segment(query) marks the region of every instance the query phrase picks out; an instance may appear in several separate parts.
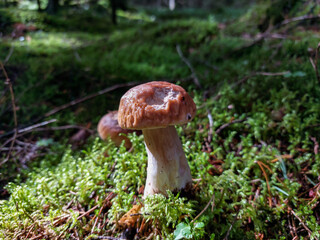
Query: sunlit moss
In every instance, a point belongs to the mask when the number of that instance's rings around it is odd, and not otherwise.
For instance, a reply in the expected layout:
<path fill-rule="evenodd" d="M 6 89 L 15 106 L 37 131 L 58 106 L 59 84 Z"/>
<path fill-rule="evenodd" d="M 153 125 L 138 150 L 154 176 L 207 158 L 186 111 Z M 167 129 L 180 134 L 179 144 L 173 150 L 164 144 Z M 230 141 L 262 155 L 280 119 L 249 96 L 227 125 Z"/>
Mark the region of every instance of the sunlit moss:
<path fill-rule="evenodd" d="M 120 82 L 160 80 L 178 80 L 194 98 L 198 108 L 196 118 L 186 126 L 177 127 L 190 166 L 195 188 L 195 196 L 192 200 L 168 193 L 169 198 L 157 195 L 142 199 L 141 189 L 145 183 L 147 158 L 143 142 L 143 136 L 130 136 L 134 148 L 130 151 L 97 140 L 82 151 L 72 151 L 63 145 L 67 140 L 50 145 L 52 153 L 42 158 L 41 162 L 28 173 L 25 182 L 16 181 L 5 187 L 11 192 L 10 200 L 0 201 L 0 238 L 11 239 L 17 231 L 32 226 L 34 222 L 46 228 L 53 238 L 62 234 L 66 238 L 70 237 L 69 229 L 77 229 L 82 238 L 86 237 L 87 219 L 79 219 L 80 211 L 72 209 L 78 203 L 87 210 L 97 205 L 91 216 L 97 216 L 106 196 L 114 192 L 109 208 L 105 210 L 104 220 L 109 222 L 102 231 L 112 230 L 116 236 L 117 221 L 137 202 L 145 203 L 142 216 L 157 227 L 157 238 L 164 237 L 171 239 L 179 235 L 181 228 L 188 232 L 187 239 L 224 239 L 228 233 L 230 239 L 246 238 L 253 239 L 260 233 L 269 238 L 290 238 L 287 221 L 289 206 L 304 221 L 316 237 L 320 229 L 315 214 L 317 207 L 307 201 L 318 182 L 320 162 L 314 138 L 318 141 L 320 112 L 320 87 L 310 61 L 318 42 L 318 33 L 307 29 L 300 31 L 288 30 L 291 35 L 284 39 L 266 39 L 260 43 L 252 44 L 258 31 L 257 22 L 264 14 L 268 5 L 262 3 L 251 8 L 237 20 L 225 26 L 219 24 L 219 19 L 207 14 L 198 18 L 183 17 L 183 11 L 174 13 L 159 13 L 155 21 L 139 21 L 151 15 L 121 13 L 120 27 L 114 28 L 103 22 L 93 26 L 90 33 L 83 32 L 89 25 L 81 26 L 75 21 L 80 18 L 101 20 L 102 15 L 94 18 L 90 12 L 80 14 L 67 21 L 73 13 L 65 13 L 55 18 L 32 12 L 12 12 L 12 18 L 39 25 L 39 32 L 29 33 L 22 39 L 13 40 L 14 51 L 7 65 L 9 76 L 16 76 L 14 88 L 19 106 L 18 117 L 21 122 L 27 122 L 37 116 L 41 116 L 52 108 Z M 116 109 L 121 95 L 126 89 L 121 89 L 115 93 L 98 97 L 55 116 L 63 124 L 96 122 L 107 110 Z M 204 90 L 195 90 L 190 77 L 192 73 L 175 50 L 178 44 L 196 71 Z M 0 56 L 4 60 L 12 44 L 4 39 L 1 46 Z M 12 122 L 12 117 L 7 114 L 0 116 L 7 122 Z M 48 26 L 49 32 L 41 31 L 41 26 Z M 4 103 L 1 107 L 2 114 L 7 110 Z M 67 218 L 59 225 L 54 222 Z M 64 152 L 63 158 L 58 156 L 58 152 Z"/>

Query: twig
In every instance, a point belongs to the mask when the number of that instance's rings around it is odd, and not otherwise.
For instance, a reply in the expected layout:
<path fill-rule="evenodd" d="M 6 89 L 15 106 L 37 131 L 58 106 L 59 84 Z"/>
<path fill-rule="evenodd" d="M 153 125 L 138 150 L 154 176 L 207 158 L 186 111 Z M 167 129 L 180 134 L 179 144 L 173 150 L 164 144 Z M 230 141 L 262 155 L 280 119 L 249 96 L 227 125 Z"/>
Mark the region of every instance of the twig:
<path fill-rule="evenodd" d="M 36 128 L 44 126 L 57 121 L 57 119 L 53 119 L 46 121 L 32 125 L 23 129 L 18 130 L 19 135 L 20 133 L 29 132 L 32 130 L 36 129 Z"/>
<path fill-rule="evenodd" d="M 306 125 L 305 129 L 313 128 L 320 127 L 320 124 L 315 124 L 307 126 Z"/>
<path fill-rule="evenodd" d="M 312 233 L 311 231 L 305 224 L 297 214 L 292 210 L 291 209 L 291 213 L 298 219 L 301 224 L 305 229 L 308 233 L 308 236 L 311 237 Z M 319 239 L 315 236 L 313 237 L 317 240 Z"/>
<path fill-rule="evenodd" d="M 213 207 L 215 203 L 214 202 L 215 196 L 214 192 L 211 198 L 203 210 L 191 221 L 191 223 L 195 222 L 195 220 L 199 218 L 207 209 L 210 205 L 211 202 L 213 202 Z"/>
<path fill-rule="evenodd" d="M 303 15 L 305 16 L 296 17 L 284 20 L 280 24 L 276 25 L 275 26 L 268 29 L 264 32 L 263 33 L 259 33 L 252 42 L 246 45 L 236 49 L 232 52 L 232 54 L 233 56 L 235 52 L 238 52 L 251 47 L 262 42 L 263 42 L 264 39 L 269 38 L 278 38 L 282 39 L 286 38 L 286 37 L 280 34 L 274 33 L 271 32 L 275 29 L 293 22 L 309 20 L 320 18 L 320 15 Z"/>
<path fill-rule="evenodd" d="M 9 52 L 5 59 L 3 63 L 5 65 L 9 60 L 12 55 L 14 48 L 12 44 L 9 51 Z"/>
<path fill-rule="evenodd" d="M 83 61 L 82 60 L 79 54 L 75 49 L 74 51 L 74 55 L 77 61 L 79 62 Z"/>
<path fill-rule="evenodd" d="M 39 239 L 43 237 L 43 236 L 42 232 L 40 235 L 30 238 L 30 240 L 34 240 Z"/>
<path fill-rule="evenodd" d="M 297 229 L 296 228 L 294 220 L 292 214 L 291 217 L 291 221 L 293 226 L 293 230 L 295 235 L 294 238 L 298 239 Z"/>
<path fill-rule="evenodd" d="M 281 26 L 287 25 L 287 24 L 299 21 L 311 20 L 315 19 L 320 18 L 320 15 L 303 15 L 305 16 L 301 16 L 288 19 L 285 20 L 280 23 Z"/>
<path fill-rule="evenodd" d="M 233 124 L 238 123 L 244 122 L 246 119 L 237 119 L 239 120 L 234 120 L 230 122 L 224 124 L 218 128 L 215 132 L 216 134 L 220 134 L 221 131 L 226 128 Z"/>
<path fill-rule="evenodd" d="M 35 223 L 33 223 L 30 227 L 30 228 L 25 239 L 26 240 L 28 239 L 29 235 L 35 226 Z"/>
<path fill-rule="evenodd" d="M 96 206 L 92 208 L 83 214 L 78 217 L 77 220 L 79 220 L 83 217 L 92 212 L 99 207 L 97 204 Z"/>
<path fill-rule="evenodd" d="M 95 132 L 94 131 L 88 128 L 83 126 L 73 125 L 65 125 L 63 126 L 53 127 L 41 128 L 37 128 L 33 130 L 34 132 L 49 131 L 65 130 L 72 129 L 81 129 L 89 131 L 91 133 Z"/>
<path fill-rule="evenodd" d="M 219 69 L 220 68 L 216 66 L 211 64 L 211 63 L 208 62 L 204 60 L 196 60 L 201 63 L 202 63 L 209 68 L 214 69 L 212 70 L 218 71 Z"/>
<path fill-rule="evenodd" d="M 128 82 L 130 83 L 117 84 L 107 88 L 99 91 L 95 93 L 90 94 L 84 97 L 77 99 L 65 104 L 58 107 L 48 112 L 44 115 L 46 117 L 50 116 L 65 109 L 75 105 L 91 99 L 95 97 L 99 96 L 117 89 L 120 88 L 126 87 L 130 87 L 134 86 L 138 84 L 138 82 Z"/>
<path fill-rule="evenodd" d="M 90 239 L 100 239 L 98 240 L 102 239 L 115 240 L 122 240 L 119 238 L 117 238 L 109 236 L 98 236 Z"/>
<path fill-rule="evenodd" d="M 202 89 L 202 87 L 200 83 L 196 73 L 193 67 L 186 57 L 183 55 L 180 45 L 177 45 L 176 48 L 179 55 L 182 61 L 187 65 L 190 70 L 192 74 L 193 75 L 191 75 L 193 79 L 196 86 L 200 89 Z"/>
<path fill-rule="evenodd" d="M 104 209 L 107 202 L 108 201 L 109 201 L 115 196 L 113 192 L 111 192 L 105 199 L 103 202 L 98 214 L 99 215 L 96 215 L 92 218 L 93 220 L 96 216 L 96 219 L 91 231 L 92 234 L 94 231 L 94 229 L 96 225 L 100 215 L 103 209 Z M 91 219 L 90 221 L 92 221 Z"/>
<path fill-rule="evenodd" d="M 315 71 L 316 73 L 317 69 L 316 65 L 312 57 L 309 57 L 309 60 L 312 66 L 312 67 Z M 317 76 L 317 75 L 316 74 L 316 76 Z"/>
<path fill-rule="evenodd" d="M 27 133 L 31 131 L 32 130 L 36 129 L 38 127 L 44 126 L 46 125 L 57 121 L 56 119 L 52 119 L 47 121 L 35 124 L 26 128 L 18 130 L 18 134 L 7 140 L 0 148 L 2 148 L 8 144 L 9 142 L 18 137 L 22 136 Z M 6 134 L 1 135 L 0 138 L 1 138 L 8 135 L 12 133 L 12 131 Z M 0 166 L 2 165 L 1 163 Z"/>
<path fill-rule="evenodd" d="M 242 78 L 236 82 L 230 84 L 231 89 L 232 89 L 244 83 L 252 77 L 257 76 L 282 76 L 286 74 L 290 73 L 290 71 L 285 71 L 281 72 L 253 72 Z M 221 94 L 217 94 L 214 98 L 213 96 L 213 100 L 218 100 L 221 96 Z"/>
<path fill-rule="evenodd" d="M 52 223 L 53 226 L 55 227 L 69 221 L 69 220 L 71 217 L 69 215 L 65 214 L 63 215 L 62 215 L 56 218 L 55 219 Z"/>
<path fill-rule="evenodd" d="M 222 240 L 227 240 L 231 231 L 232 228 L 236 221 L 240 211 L 240 209 L 239 209 L 233 220 L 233 221 L 228 230 L 224 239 Z"/>
<path fill-rule="evenodd" d="M 320 47 L 320 43 L 319 41 L 317 48 L 316 48 L 315 63 L 315 68 L 316 76 L 318 80 L 318 81 L 320 85 L 320 78 L 318 68 L 318 63 L 319 51 Z"/>
<path fill-rule="evenodd" d="M 287 74 L 291 72 L 289 71 L 285 71 L 283 72 L 256 72 L 255 76 L 256 75 L 269 76 L 282 76 Z"/>
<path fill-rule="evenodd" d="M 93 234 L 95 228 L 99 219 L 99 218 L 95 216 L 96 217 L 93 227 L 92 225 L 91 234 Z"/>
<path fill-rule="evenodd" d="M 230 84 L 231 89 L 232 89 L 245 82 L 252 77 L 255 76 L 255 73 L 250 73 L 250 74 L 244 77 L 238 81 L 232 84 Z M 213 100 L 218 100 L 221 96 L 221 95 L 219 92 L 217 95 L 213 97 Z"/>
<path fill-rule="evenodd" d="M 116 161 L 115 161 L 112 166 L 110 170 L 110 172 L 107 176 L 107 179 L 109 179 L 109 178 L 115 169 L 115 167 L 117 163 Z"/>
<path fill-rule="evenodd" d="M 276 156 L 278 157 L 270 161 L 271 163 L 275 163 L 276 162 L 280 159 L 288 159 L 293 158 L 293 156 L 289 154 L 283 154 L 285 155 Z"/>
<path fill-rule="evenodd" d="M 152 233 L 145 239 L 148 240 L 149 240 L 153 238 L 155 234 L 153 233 Z"/>
<path fill-rule="evenodd" d="M 290 219 L 288 214 L 287 218 L 288 222 L 287 220 L 288 224 L 288 226 L 290 231 L 289 232 L 291 235 L 293 240 L 294 236 L 295 237 L 293 229 L 293 226 L 291 224 Z M 289 216 L 292 218 L 292 215 Z"/>
<path fill-rule="evenodd" d="M 309 138 L 313 141 L 314 145 L 314 152 L 316 156 L 319 152 L 319 143 L 317 141 L 315 137 L 311 137 Z"/>
<path fill-rule="evenodd" d="M 13 147 L 16 137 L 18 133 L 18 127 L 17 129 L 18 124 L 16 110 L 15 102 L 15 98 L 11 81 L 10 80 L 2 62 L 0 60 L 0 65 L 4 75 L 6 79 L 5 80 L 5 85 L 6 83 L 9 87 L 11 98 L 12 107 L 13 111 L 14 123 L 14 134 L 10 147 L 10 149 L 5 160 L 0 163 L 0 167 L 2 165 L 9 160 L 11 153 L 11 151 Z"/>
<path fill-rule="evenodd" d="M 268 176 L 266 172 L 263 167 L 263 166 L 267 168 L 271 173 L 272 171 L 267 165 L 260 161 L 257 161 L 257 163 L 262 171 L 263 174 L 266 180 L 267 187 L 268 191 L 270 197 L 268 198 L 269 202 L 269 205 L 271 208 L 272 204 L 271 197 L 272 197 L 270 188 Z"/>
<path fill-rule="evenodd" d="M 21 230 L 17 232 L 16 231 L 13 237 L 13 239 L 19 239 L 19 237 L 23 235 L 23 233 L 24 235 L 26 231 L 24 230 L 21 231 Z"/>
<path fill-rule="evenodd" d="M 212 114 L 211 114 L 209 109 L 207 109 L 207 116 L 209 120 L 209 126 L 208 139 L 209 144 L 212 140 L 213 128 L 213 119 Z"/>
<path fill-rule="evenodd" d="M 11 148 L 5 147 L 1 148 L 0 147 L 0 152 L 3 152 L 11 150 L 9 149 Z M 20 150 L 22 148 L 20 147 L 14 147 L 11 149 L 16 150 Z"/>
<path fill-rule="evenodd" d="M 281 26 L 287 25 L 287 24 L 295 22 L 300 21 L 310 20 L 320 18 L 320 15 L 303 15 L 305 16 L 296 17 L 284 20 L 280 24 L 276 25 L 275 26 L 270 28 L 264 32 L 259 34 L 253 42 L 241 48 L 248 48 L 253 46 L 263 41 L 264 39 L 269 38 L 278 38 L 282 39 L 286 37 L 276 33 L 271 33 L 273 30 Z M 238 49 L 236 50 L 240 50 L 242 49 Z"/>
<path fill-rule="evenodd" d="M 95 132 L 94 131 L 88 128 L 83 126 L 73 125 L 67 125 L 54 127 L 40 128 L 41 127 L 57 121 L 56 119 L 52 119 L 47 121 L 35 124 L 26 128 L 18 130 L 18 134 L 17 137 L 20 137 L 32 131 L 32 132 L 51 131 L 65 130 L 72 129 L 83 129 L 88 131 L 91 133 Z M 1 149 L 7 144 L 11 141 L 12 138 L 11 138 L 7 140 L 0 148 Z M 5 136 L 1 135 L 0 138 L 4 137 Z"/>
<path fill-rule="evenodd" d="M 260 33 L 255 36 L 253 41 L 248 44 L 244 44 L 244 46 L 241 46 L 235 49 L 229 53 L 228 52 L 227 57 L 231 57 L 236 55 L 240 52 L 241 52 L 246 49 L 248 49 L 254 46 L 263 42 L 265 38 L 267 38 L 270 34 L 271 29 L 268 29 L 268 30 L 262 33 Z"/>

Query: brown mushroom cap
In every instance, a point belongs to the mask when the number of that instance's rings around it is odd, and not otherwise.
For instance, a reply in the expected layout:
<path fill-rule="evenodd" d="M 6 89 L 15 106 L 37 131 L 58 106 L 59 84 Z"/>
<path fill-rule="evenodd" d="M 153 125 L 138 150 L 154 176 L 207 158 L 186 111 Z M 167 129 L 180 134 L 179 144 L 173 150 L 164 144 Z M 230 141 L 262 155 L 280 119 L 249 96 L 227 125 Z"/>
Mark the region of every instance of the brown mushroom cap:
<path fill-rule="evenodd" d="M 196 106 L 192 99 L 182 87 L 168 82 L 151 82 L 142 84 L 135 87 L 126 92 L 121 99 L 119 108 L 118 119 L 119 124 L 122 128 L 129 129 L 137 129 L 154 128 L 165 127 L 171 125 L 178 125 L 186 123 L 192 120 L 196 111 Z"/>
<path fill-rule="evenodd" d="M 134 132 L 131 130 L 123 129 L 119 126 L 118 121 L 118 111 L 112 111 L 105 115 L 101 118 L 98 124 L 98 131 L 100 138 L 104 140 L 108 138 L 109 138 L 118 146 L 120 146 L 123 140 L 125 141 L 125 145 L 126 149 L 131 147 L 131 143 L 129 139 L 125 136 L 120 133 L 126 134 Z"/>

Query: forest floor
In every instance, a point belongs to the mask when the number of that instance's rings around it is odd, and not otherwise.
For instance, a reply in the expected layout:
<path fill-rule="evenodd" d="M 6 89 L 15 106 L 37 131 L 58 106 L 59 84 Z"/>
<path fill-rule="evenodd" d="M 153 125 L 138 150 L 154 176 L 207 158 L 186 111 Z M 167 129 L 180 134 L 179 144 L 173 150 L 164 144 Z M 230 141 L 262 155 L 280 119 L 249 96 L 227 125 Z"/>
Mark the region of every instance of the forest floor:
<path fill-rule="evenodd" d="M 213 11 L 205 10 L 183 9 L 172 12 L 166 10 L 140 9 L 127 12 L 119 11 L 119 25 L 113 26 L 103 8 L 88 11 L 80 8 L 64 9 L 56 16 L 15 8 L 0 8 L 0 24 L 2 31 L 0 44 L 0 239 L 313 239 L 320 239 L 320 156 L 319 152 L 320 130 L 320 76 L 318 71 L 320 30 L 319 26 L 319 8 L 307 1 L 295 4 L 283 14 L 280 6 L 260 3 L 246 6 L 221 7 Z M 129 88 L 138 84 L 156 80 L 174 82 L 184 87 L 193 98 L 197 106 L 196 118 L 185 126 L 177 127 L 191 170 L 195 195 L 191 199 L 168 192 L 168 198 L 158 194 L 142 199 L 146 175 L 147 157 L 142 136 L 128 134 L 134 147 L 128 152 L 124 146 L 117 147 L 110 141 L 100 141 L 96 132 L 97 121 L 108 111 L 117 110 L 120 98 Z M 124 215 L 131 209 L 133 214 L 127 216 L 124 224 Z"/>

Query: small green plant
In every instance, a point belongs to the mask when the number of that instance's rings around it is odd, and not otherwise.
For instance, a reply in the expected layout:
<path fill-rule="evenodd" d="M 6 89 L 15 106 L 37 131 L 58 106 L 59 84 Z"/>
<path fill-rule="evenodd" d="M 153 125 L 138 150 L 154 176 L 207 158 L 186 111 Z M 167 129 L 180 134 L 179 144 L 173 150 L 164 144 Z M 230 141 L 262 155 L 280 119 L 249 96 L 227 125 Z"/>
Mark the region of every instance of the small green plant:
<path fill-rule="evenodd" d="M 142 213 L 147 222 L 152 220 L 152 225 L 156 226 L 160 229 L 164 236 L 169 236 L 172 231 L 177 225 L 181 221 L 181 217 L 190 218 L 194 212 L 193 207 L 193 203 L 184 198 L 180 198 L 179 195 L 175 195 L 168 191 L 168 197 L 166 197 L 161 194 L 156 194 L 147 196 L 144 202 L 144 206 L 142 209 Z"/>
<path fill-rule="evenodd" d="M 194 224 L 188 224 L 183 222 L 178 224 L 175 231 L 174 232 L 174 240 L 187 239 L 201 239 L 204 235 L 205 234 L 204 230 L 205 224 L 202 222 L 197 222 Z"/>

